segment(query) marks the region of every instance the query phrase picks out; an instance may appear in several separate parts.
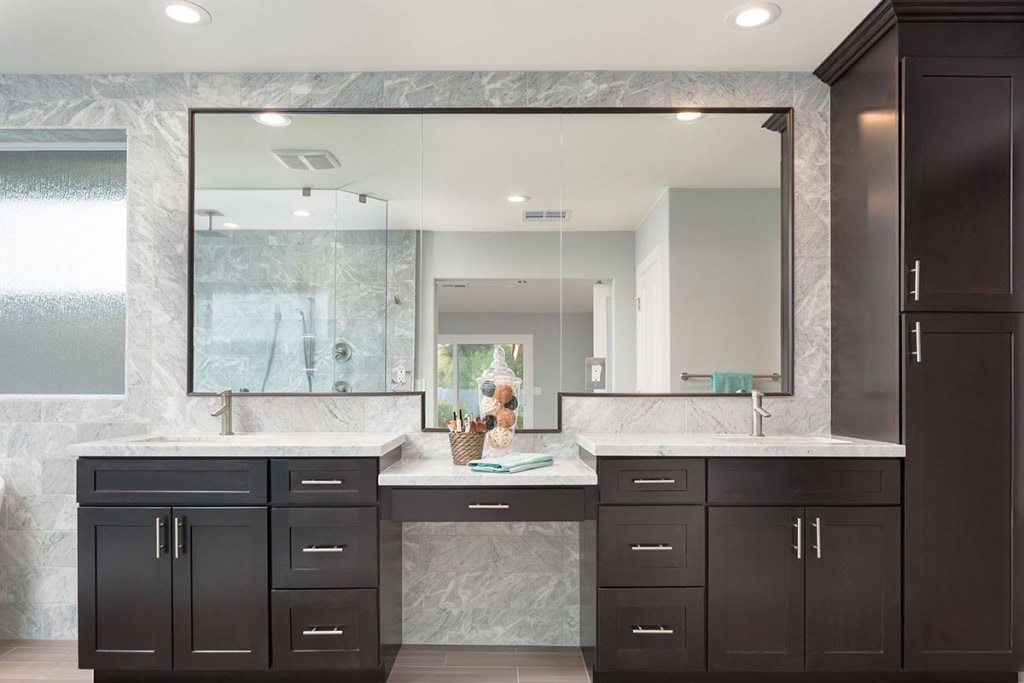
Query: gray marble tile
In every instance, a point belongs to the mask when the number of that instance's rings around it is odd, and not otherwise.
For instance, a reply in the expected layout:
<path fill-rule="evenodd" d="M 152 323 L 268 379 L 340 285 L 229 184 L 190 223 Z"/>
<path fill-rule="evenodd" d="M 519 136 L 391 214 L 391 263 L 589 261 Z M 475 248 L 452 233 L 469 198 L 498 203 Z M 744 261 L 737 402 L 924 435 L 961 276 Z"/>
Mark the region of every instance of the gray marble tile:
<path fill-rule="evenodd" d="M 744 86 L 744 74 L 740 72 L 676 72 L 673 76 L 670 92 L 668 106 L 693 107 L 745 107 L 746 93 Z"/>
<path fill-rule="evenodd" d="M 602 71 L 598 72 L 585 72 L 582 77 L 581 91 L 576 105 L 591 107 L 661 107 L 668 106 L 672 83 L 672 74 L 665 72 L 639 72 Z"/>
<path fill-rule="evenodd" d="M 583 83 L 585 77 L 583 72 L 527 72 L 527 106 L 549 108 L 579 106 L 579 100 Z"/>
<path fill-rule="evenodd" d="M 41 401 L 28 399 L 0 398 L 0 423 L 27 422 L 39 422 L 41 419 L 42 409 L 42 405 Z"/>
<path fill-rule="evenodd" d="M 384 74 L 380 73 L 316 73 L 312 75 L 312 85 L 307 106 L 317 108 L 379 108 L 383 106 L 383 96 Z"/>
<path fill-rule="evenodd" d="M 309 73 L 251 73 L 242 75 L 241 92 L 242 107 L 251 108 L 298 108 L 310 106 L 311 95 L 314 83 L 314 75 Z"/>
<path fill-rule="evenodd" d="M 242 106 L 242 95 L 244 78 L 242 74 L 228 73 L 196 73 L 190 75 L 190 106 L 194 108 L 236 108 Z"/>

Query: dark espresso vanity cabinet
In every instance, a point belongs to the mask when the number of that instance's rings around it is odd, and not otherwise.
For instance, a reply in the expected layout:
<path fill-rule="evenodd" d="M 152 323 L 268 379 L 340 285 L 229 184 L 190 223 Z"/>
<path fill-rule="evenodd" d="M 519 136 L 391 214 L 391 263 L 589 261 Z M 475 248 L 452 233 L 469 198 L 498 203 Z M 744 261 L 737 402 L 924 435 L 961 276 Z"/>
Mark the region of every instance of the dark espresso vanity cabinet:
<path fill-rule="evenodd" d="M 400 527 L 378 520 L 376 472 L 397 460 L 397 452 L 381 458 L 81 458 L 78 462 L 79 533 L 80 667 L 96 669 L 96 681 L 163 680 L 315 680 L 304 676 L 344 672 L 347 681 L 382 680 L 400 645 Z"/>
<path fill-rule="evenodd" d="M 901 461 L 897 458 L 756 458 L 596 457 L 600 484 L 597 527 L 596 682 L 712 680 L 744 672 L 828 673 L 887 672 L 898 677 L 901 666 Z"/>
<path fill-rule="evenodd" d="M 1022 319 L 1024 312 L 1024 2 L 972 2 L 892 0 L 882 3 L 816 72 L 831 88 L 832 172 L 832 432 L 906 445 L 904 493 L 904 668 L 911 672 L 1005 672 L 1008 679 L 1024 667 L 1024 546 L 1019 537 L 1024 521 L 1024 440 L 1020 408 L 1024 395 Z"/>

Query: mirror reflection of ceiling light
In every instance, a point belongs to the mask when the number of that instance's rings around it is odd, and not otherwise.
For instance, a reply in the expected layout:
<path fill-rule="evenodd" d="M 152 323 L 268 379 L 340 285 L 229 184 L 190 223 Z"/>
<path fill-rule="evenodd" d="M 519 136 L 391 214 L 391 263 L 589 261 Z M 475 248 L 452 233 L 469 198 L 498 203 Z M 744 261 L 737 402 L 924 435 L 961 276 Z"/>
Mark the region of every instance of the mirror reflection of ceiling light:
<path fill-rule="evenodd" d="M 511 203 L 522 203 L 528 201 L 529 197 L 525 195 L 511 195 L 507 197 L 507 201 Z"/>
<path fill-rule="evenodd" d="M 291 125 L 293 119 L 289 116 L 278 112 L 262 112 L 252 115 L 254 119 L 261 124 L 272 127 L 282 127 Z"/>
<path fill-rule="evenodd" d="M 300 209 L 293 211 L 293 215 L 297 217 L 303 217 L 301 218 L 309 217 L 312 215 L 309 211 Z"/>
<path fill-rule="evenodd" d="M 206 9 L 195 3 L 188 0 L 160 0 L 159 5 L 167 17 L 177 22 L 188 25 L 195 26 L 207 25 L 212 22 L 212 17 Z"/>
<path fill-rule="evenodd" d="M 704 116 L 704 112 L 694 111 L 681 111 L 683 112 L 678 112 L 675 116 L 676 119 L 683 122 L 692 122 L 698 120 Z"/>
<path fill-rule="evenodd" d="M 746 30 L 760 28 L 776 20 L 781 15 L 781 9 L 778 5 L 768 2 L 754 2 L 735 9 L 727 16 L 727 24 L 735 29 Z"/>
<path fill-rule="evenodd" d="M 222 224 L 222 227 L 232 229 L 238 228 L 239 224 L 232 222 L 226 222 Z"/>

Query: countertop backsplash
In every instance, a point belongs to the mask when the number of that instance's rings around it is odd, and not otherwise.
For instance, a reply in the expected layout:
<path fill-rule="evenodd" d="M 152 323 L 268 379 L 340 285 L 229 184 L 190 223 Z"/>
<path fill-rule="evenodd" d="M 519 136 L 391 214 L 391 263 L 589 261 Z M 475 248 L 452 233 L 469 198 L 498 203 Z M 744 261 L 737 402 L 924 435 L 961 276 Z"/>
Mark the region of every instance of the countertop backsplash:
<path fill-rule="evenodd" d="M 186 396 L 188 173 L 188 107 L 400 107 L 755 106 L 795 108 L 795 372 L 793 397 L 765 399 L 773 417 L 765 422 L 766 433 L 825 433 L 829 427 L 830 330 L 829 239 L 829 102 L 827 86 L 805 73 L 587 72 L 406 72 L 374 73 L 65 75 L 0 75 L 0 127 L 125 127 L 128 132 L 128 291 L 126 389 L 124 397 L 0 397 L 0 474 L 7 482 L 0 527 L 0 638 L 75 638 L 77 633 L 74 462 L 66 450 L 72 443 L 147 432 L 216 431 L 218 422 L 209 416 L 217 399 Z M 495 525 L 410 524 L 405 527 L 406 642 L 561 645 L 578 643 L 578 525 L 552 524 Z M 749 428 L 749 404 L 734 398 L 568 397 L 563 400 L 563 433 L 516 435 L 516 449 L 575 456 L 575 433 L 584 431 L 743 432 Z M 407 431 L 406 457 L 449 457 L 446 433 L 421 433 L 419 396 L 241 398 L 235 402 L 237 431 Z M 533 600 L 506 619 L 520 584 L 531 586 Z M 506 590 L 477 592 L 481 577 L 500 574 Z"/>

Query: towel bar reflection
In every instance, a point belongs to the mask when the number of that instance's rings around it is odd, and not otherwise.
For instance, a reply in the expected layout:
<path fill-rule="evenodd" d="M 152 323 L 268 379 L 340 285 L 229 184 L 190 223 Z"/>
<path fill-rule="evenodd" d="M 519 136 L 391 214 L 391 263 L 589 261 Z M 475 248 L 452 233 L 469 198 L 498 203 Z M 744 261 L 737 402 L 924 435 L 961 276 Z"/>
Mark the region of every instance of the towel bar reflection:
<path fill-rule="evenodd" d="M 685 382 L 691 379 L 702 378 L 706 378 L 710 379 L 712 375 L 710 374 L 697 374 L 682 372 L 680 375 L 681 380 Z M 751 376 L 755 379 L 769 379 L 773 381 L 778 381 L 782 378 L 780 373 L 772 373 L 770 374 L 755 374 Z"/>

